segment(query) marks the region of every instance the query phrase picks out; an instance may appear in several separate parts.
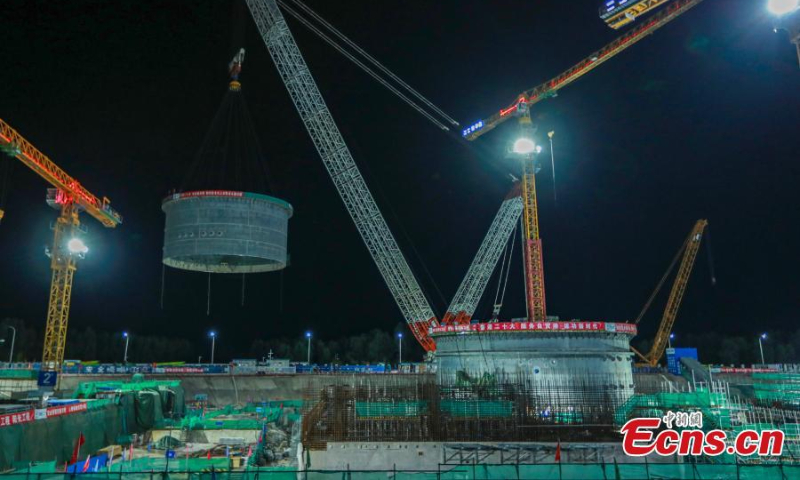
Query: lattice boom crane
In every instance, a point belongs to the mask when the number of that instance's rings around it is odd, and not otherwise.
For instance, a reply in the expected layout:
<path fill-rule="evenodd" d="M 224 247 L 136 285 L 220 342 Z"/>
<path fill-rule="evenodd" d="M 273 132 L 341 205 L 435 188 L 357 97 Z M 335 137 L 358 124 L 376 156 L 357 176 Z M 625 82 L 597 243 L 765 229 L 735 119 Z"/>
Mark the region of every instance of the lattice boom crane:
<path fill-rule="evenodd" d="M 247 0 L 247 4 L 265 44 L 313 142 L 346 207 L 380 272 L 414 335 L 426 351 L 435 351 L 435 344 L 428 334 L 429 327 L 439 325 L 435 315 L 389 229 L 352 156 L 318 88 L 275 0 Z"/>
<path fill-rule="evenodd" d="M 490 227 L 477 253 L 455 295 L 441 323 L 445 325 L 456 325 L 469 324 L 481 297 L 501 255 L 503 250 L 519 219 L 523 209 L 523 204 L 519 186 L 515 186 L 503 202 Z"/>
<path fill-rule="evenodd" d="M 85 245 L 75 240 L 80 233 L 79 212 L 85 211 L 106 227 L 113 228 L 122 223 L 122 217 L 110 207 L 110 201 L 105 197 L 101 199 L 91 193 L 35 147 L 4 121 L 0 118 L 0 150 L 17 159 L 55 187 L 48 195 L 47 203 L 61 211 L 54 228 L 54 240 L 50 253 L 52 275 L 42 361 L 44 370 L 59 370 L 63 362 L 73 279 L 78 260 L 86 253 Z"/>
<path fill-rule="evenodd" d="M 683 253 L 680 265 L 674 282 L 652 346 L 648 353 L 643 354 L 631 346 L 632 351 L 644 361 L 645 365 L 653 367 L 657 366 L 664 353 L 677 316 L 701 243 L 703 234 L 708 223 L 706 219 L 701 219 L 696 222 L 679 251 Z M 645 308 L 649 305 L 660 287 L 659 285 Z M 643 311 L 636 323 L 642 318 Z"/>

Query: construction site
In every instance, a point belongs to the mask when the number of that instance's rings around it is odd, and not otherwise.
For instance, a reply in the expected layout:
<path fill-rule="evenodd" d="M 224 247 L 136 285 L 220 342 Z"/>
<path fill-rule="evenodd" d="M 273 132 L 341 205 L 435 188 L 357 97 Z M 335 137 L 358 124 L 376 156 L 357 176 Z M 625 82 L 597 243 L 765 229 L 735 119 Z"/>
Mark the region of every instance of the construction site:
<path fill-rule="evenodd" d="M 337 270 L 333 296 L 344 296 L 349 277 L 382 278 L 379 289 L 390 293 L 396 318 L 404 324 L 391 337 L 398 347 L 396 364 L 317 362 L 312 354 L 312 330 L 293 324 L 302 358 L 249 358 L 243 350 L 224 358 L 217 349 L 221 330 L 208 330 L 209 356 L 161 363 L 151 358 L 129 359 L 130 330 L 121 333 L 122 364 L 71 359 L 67 330 L 81 323 L 81 313 L 70 315 L 74 290 L 107 288 L 101 279 L 84 288 L 80 271 L 94 252 L 85 222 L 117 230 L 109 237 L 126 235 L 127 221 L 106 196 L 94 193 L 66 171 L 79 163 L 37 144 L 38 139 L 12 126 L 14 111 L 0 111 L 0 148 L 6 164 L 19 164 L 47 189 L 47 205 L 57 211 L 47 248 L 50 284 L 39 359 L 25 362 L 14 356 L 15 327 L 8 360 L 0 368 L 0 476 L 41 480 L 80 475 L 100 478 L 369 479 L 800 479 L 800 361 L 769 361 L 764 352 L 768 327 L 754 326 L 761 360 L 738 365 L 709 362 L 705 344 L 677 348 L 676 332 L 691 327 L 705 331 L 721 328 L 698 316 L 684 320 L 681 308 L 697 283 L 698 257 L 707 256 L 712 285 L 717 283 L 709 236 L 714 208 L 698 208 L 692 223 L 669 224 L 664 230 L 678 231 L 667 266 L 633 258 L 605 259 L 623 251 L 598 241 L 597 252 L 559 254 L 551 267 L 546 242 L 569 242 L 544 228 L 541 183 L 547 180 L 548 208 L 555 209 L 563 194 L 555 188 L 560 141 L 549 117 L 538 113 L 566 88 L 608 62 L 622 62 L 629 51 L 646 51 L 664 26 L 691 22 L 711 0 L 608 0 L 592 11 L 593 20 L 614 34 L 613 40 L 556 74 L 475 123 L 460 123 L 416 90 L 301 0 L 241 0 L 244 19 L 254 38 L 227 58 L 227 76 L 215 72 L 214 82 L 227 86 L 215 115 L 191 120 L 209 127 L 191 164 L 173 166 L 183 179 L 160 199 L 161 258 L 136 260 L 160 264 L 159 310 L 186 289 L 202 314 L 163 322 L 188 330 L 216 315 L 220 328 L 253 339 L 277 328 L 265 313 L 258 332 L 234 325 L 227 312 L 271 298 L 259 282 L 265 277 L 277 279 L 283 311 L 284 276 L 307 252 L 303 246 L 329 243 L 336 253 L 347 251 L 330 238 L 332 230 L 357 230 L 358 249 L 369 251 L 371 272 Z M 361 149 L 348 124 L 337 119 L 342 92 L 317 87 L 317 51 L 305 58 L 308 38 L 325 43 L 385 89 L 457 147 L 505 161 L 490 174 L 511 179 L 490 224 L 468 226 L 482 232 L 477 251 L 441 316 L 406 245 L 389 213 L 351 153 Z M 640 262 L 652 277 L 635 279 L 650 293 L 637 315 L 626 318 L 575 318 L 585 307 L 547 301 L 545 275 L 563 268 L 556 262 L 574 254 L 589 270 Z M 291 184 L 297 191 L 286 197 L 270 172 L 281 153 L 266 155 L 260 139 L 267 95 L 282 98 L 269 106 L 270 114 L 312 148 L 335 188 L 306 179 Z M 345 210 L 352 222 L 321 230 L 313 240 L 295 241 L 294 224 L 308 214 L 303 198 L 312 191 Z M 761 1 L 777 19 L 774 27 L 800 50 L 800 6 L 797 1 Z M 285 90 L 243 95 L 260 89 L 247 78 L 249 65 L 270 58 Z M 655 437 L 628 440 L 633 425 L 640 419 L 657 421 L 654 434 L 674 433 L 672 455 L 667 440 L 645 452 L 631 453 Z M 458 241 L 468 219 L 455 222 L 441 243 Z M 339 265 L 330 253 L 318 253 L 316 270 Z M 645 216 L 630 202 L 631 213 L 617 212 L 629 224 Z M 706 450 L 700 439 L 722 438 L 719 451 Z M 461 204 L 444 202 L 456 217 L 470 214 Z M 552 224 L 584 221 L 554 213 Z M 403 332 L 422 356 L 411 359 Z M 502 152 L 485 138 L 504 136 Z M 0 217 L 22 214 L 0 204 Z M 563 145 L 573 155 L 591 146 Z M 369 321 L 389 330 L 394 319 Z M 96 173 L 86 184 L 103 185 Z M 235 295 L 218 295 L 219 284 Z M 172 162 L 168 147 L 160 162 Z M 141 287 L 132 275 L 130 292 Z M 601 305 L 632 302 L 615 298 Z M 611 226 L 599 236 L 616 236 Z M 371 292 L 357 300 L 369 305 Z M 788 305 L 783 315 L 797 315 Z"/>

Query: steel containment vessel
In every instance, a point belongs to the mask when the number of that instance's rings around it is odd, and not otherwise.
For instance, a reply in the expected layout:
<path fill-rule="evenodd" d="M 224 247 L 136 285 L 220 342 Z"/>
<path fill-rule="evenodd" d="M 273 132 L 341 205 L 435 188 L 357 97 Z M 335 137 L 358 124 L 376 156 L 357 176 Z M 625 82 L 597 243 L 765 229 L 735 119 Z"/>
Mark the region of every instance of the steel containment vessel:
<path fill-rule="evenodd" d="M 467 325 L 434 327 L 430 332 L 437 344 L 436 359 L 437 375 L 442 383 L 449 384 L 467 381 L 484 384 L 501 378 L 525 383 L 541 405 L 564 409 L 610 407 L 621 405 L 633 394 L 632 357 L 629 344 L 636 331 L 634 324 L 586 321 L 556 321 L 534 322 L 520 319 L 520 321 L 477 323 Z"/>
<path fill-rule="evenodd" d="M 287 247 L 288 221 L 293 212 L 292 206 L 285 201 L 263 194 L 223 190 L 205 190 L 177 193 L 169 196 L 162 202 L 162 209 L 166 214 L 165 237 L 163 251 L 163 263 L 172 267 L 185 270 L 216 273 L 253 273 L 274 271 L 285 268 L 288 262 Z"/>

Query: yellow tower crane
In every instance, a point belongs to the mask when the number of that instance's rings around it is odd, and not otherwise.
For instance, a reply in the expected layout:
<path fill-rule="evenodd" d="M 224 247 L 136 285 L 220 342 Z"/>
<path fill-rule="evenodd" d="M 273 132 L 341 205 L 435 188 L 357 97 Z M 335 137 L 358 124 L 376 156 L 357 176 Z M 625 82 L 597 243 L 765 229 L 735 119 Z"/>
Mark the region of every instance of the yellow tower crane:
<path fill-rule="evenodd" d="M 78 260 L 82 258 L 88 250 L 80 237 L 80 227 L 79 212 L 84 211 L 93 217 L 106 227 L 113 228 L 122 223 L 122 217 L 110 207 L 110 200 L 105 197 L 101 199 L 92 194 L 35 147 L 4 121 L 0 118 L 0 150 L 17 159 L 56 188 L 48 190 L 47 203 L 61 212 L 54 226 L 54 238 L 52 248 L 48 251 L 51 261 L 52 276 L 47 316 L 42 362 L 42 369 L 46 371 L 59 371 L 63 363 L 73 279 Z M 0 219 L 4 213 L 0 211 Z"/>
<path fill-rule="evenodd" d="M 652 346 L 648 353 L 643 354 L 631 346 L 632 351 L 643 360 L 643 365 L 653 367 L 657 366 L 664 353 L 669 340 L 686 287 L 700 247 L 703 234 L 708 222 L 704 218 L 697 221 L 667 270 L 636 320 L 637 325 L 642 318 L 672 270 L 679 257 L 682 255 L 681 263 L 674 282 L 657 332 Z"/>

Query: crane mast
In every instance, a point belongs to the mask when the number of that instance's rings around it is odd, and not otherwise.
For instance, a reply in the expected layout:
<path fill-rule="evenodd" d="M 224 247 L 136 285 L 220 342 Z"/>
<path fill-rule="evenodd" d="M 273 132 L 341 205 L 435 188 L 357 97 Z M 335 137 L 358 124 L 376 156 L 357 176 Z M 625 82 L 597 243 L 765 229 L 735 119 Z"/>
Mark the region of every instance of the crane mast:
<path fill-rule="evenodd" d="M 641 358 L 647 366 L 656 367 L 659 361 L 663 355 L 676 319 L 678 310 L 680 306 L 700 247 L 703 234 L 708 222 L 704 219 L 700 219 L 696 223 L 681 247 L 683 254 L 679 268 L 674 282 L 657 332 L 651 349 L 646 355 L 631 347 L 635 354 Z"/>
<path fill-rule="evenodd" d="M 247 4 L 265 44 L 312 140 L 334 184 L 370 253 L 412 332 L 426 351 L 435 351 L 435 344 L 428 334 L 429 328 L 438 325 L 435 315 L 379 210 L 318 88 L 275 0 L 247 0 Z"/>
<path fill-rule="evenodd" d="M 505 246 L 519 219 L 523 209 L 523 204 L 519 186 L 515 186 L 503 202 L 490 227 L 480 247 L 442 320 L 442 325 L 455 325 L 468 324 L 472 318 L 479 301 L 494 270 Z"/>
<path fill-rule="evenodd" d="M 539 234 L 538 207 L 535 178 L 536 168 L 534 157 L 534 150 L 523 155 L 522 167 L 523 232 L 524 238 L 523 249 L 525 276 L 526 302 L 528 317 L 531 321 L 546 321 L 546 309 L 542 244 Z M 533 130 L 529 111 L 527 107 L 521 109 L 519 121 L 524 136 L 531 139 Z"/>
<path fill-rule="evenodd" d="M 42 360 L 44 370 L 58 371 L 63 363 L 74 274 L 77 268 L 77 260 L 81 258 L 85 252 L 71 247 L 68 243 L 80 233 L 80 224 L 79 213 L 85 211 L 106 227 L 113 228 L 122 223 L 122 217 L 110 207 L 110 201 L 105 197 L 101 199 L 91 193 L 35 147 L 4 121 L 0 118 L 0 150 L 17 159 L 55 187 L 48 194 L 47 203 L 60 210 L 60 214 L 53 228 L 54 232 L 53 244 L 49 251 L 52 273 Z"/>

